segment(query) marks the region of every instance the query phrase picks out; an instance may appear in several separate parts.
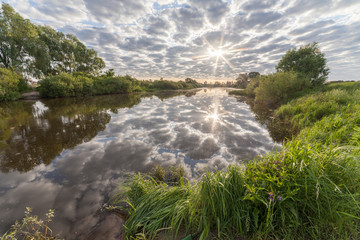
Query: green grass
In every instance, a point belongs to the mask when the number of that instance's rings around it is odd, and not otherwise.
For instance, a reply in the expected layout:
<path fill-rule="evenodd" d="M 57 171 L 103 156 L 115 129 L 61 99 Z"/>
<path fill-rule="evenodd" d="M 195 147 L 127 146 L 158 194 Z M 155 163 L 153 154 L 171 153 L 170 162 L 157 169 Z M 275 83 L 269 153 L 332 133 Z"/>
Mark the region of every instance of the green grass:
<path fill-rule="evenodd" d="M 288 103 L 280 107 L 275 113 L 275 117 L 288 122 L 296 129 L 300 130 L 306 127 L 312 127 L 317 122 L 326 117 L 331 116 L 333 117 L 337 114 L 341 114 L 346 119 L 352 120 L 352 113 L 356 114 L 358 112 L 360 105 L 360 82 L 351 82 L 349 83 L 343 83 L 329 84 L 319 88 L 312 92 L 302 97 L 294 99 Z"/>
<path fill-rule="evenodd" d="M 198 182 L 192 185 L 186 184 L 171 186 L 148 177 L 137 175 L 131 182 L 128 192 L 128 200 L 132 206 L 130 217 L 124 225 L 129 239 L 139 233 L 152 240 L 161 233 L 167 232 L 168 236 L 176 237 L 180 231 L 187 234 L 197 234 L 198 239 L 358 239 L 360 235 L 360 106 L 360 83 L 339 83 L 317 88 L 281 107 L 275 112 L 275 118 L 285 119 L 298 129 L 299 134 L 284 144 L 281 152 L 270 153 L 256 159 L 244 166 L 230 166 L 226 171 L 214 173 L 207 172 Z"/>

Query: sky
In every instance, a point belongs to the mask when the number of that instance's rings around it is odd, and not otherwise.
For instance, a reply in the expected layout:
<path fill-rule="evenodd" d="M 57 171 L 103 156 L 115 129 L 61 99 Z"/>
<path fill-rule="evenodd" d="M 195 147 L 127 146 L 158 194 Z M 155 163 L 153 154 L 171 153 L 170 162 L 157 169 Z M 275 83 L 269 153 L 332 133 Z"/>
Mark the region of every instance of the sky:
<path fill-rule="evenodd" d="M 329 80 L 359 80 L 360 58 L 360 0 L 352 0 L 244 0 L 156 0 L 101 0 L 4 0 L 24 17 L 35 23 L 48 25 L 60 31 L 73 34 L 88 47 L 95 49 L 104 60 L 108 68 L 113 68 L 117 74 L 123 75 L 128 74 L 139 79 L 159 79 L 182 80 L 188 77 L 202 81 L 207 80 L 235 80 L 238 74 L 256 71 L 266 75 L 275 71 L 275 67 L 280 59 L 289 49 L 302 46 L 314 42 L 319 42 L 320 50 L 325 54 L 330 71 Z"/>

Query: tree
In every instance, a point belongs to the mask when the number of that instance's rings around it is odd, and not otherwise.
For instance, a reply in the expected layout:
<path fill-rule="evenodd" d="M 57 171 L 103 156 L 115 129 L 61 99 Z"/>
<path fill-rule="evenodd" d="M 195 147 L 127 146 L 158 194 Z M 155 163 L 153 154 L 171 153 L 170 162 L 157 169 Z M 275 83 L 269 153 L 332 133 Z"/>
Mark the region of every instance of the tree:
<path fill-rule="evenodd" d="M 247 84 L 248 85 L 250 78 L 249 80 L 249 75 L 246 73 L 242 74 L 238 74 L 240 75 L 236 78 L 236 82 L 235 86 L 237 87 L 246 88 Z"/>
<path fill-rule="evenodd" d="M 329 69 L 326 65 L 326 60 L 324 54 L 320 50 L 316 42 L 306 45 L 297 49 L 295 48 L 290 50 L 285 54 L 276 67 L 277 72 L 288 72 L 293 71 L 306 77 L 310 78 L 313 85 L 320 85 L 326 80 L 329 73 Z"/>
<path fill-rule="evenodd" d="M 98 75 L 105 66 L 104 61 L 98 56 L 96 51 L 88 48 L 73 35 L 69 34 L 66 35 L 47 26 L 37 26 L 31 23 L 29 19 L 24 19 L 20 14 L 16 13 L 12 7 L 8 4 L 3 3 L 0 12 L 0 67 L 7 68 L 12 68 L 23 74 L 30 75 L 39 78 L 48 75 L 58 74 L 62 72 L 72 73 L 81 71 L 86 74 L 93 75 Z"/>
<path fill-rule="evenodd" d="M 111 68 L 111 69 L 106 70 L 104 74 L 104 76 L 109 77 L 114 77 L 115 75 L 114 69 Z"/>
<path fill-rule="evenodd" d="M 197 81 L 191 78 L 186 78 L 185 81 L 187 83 L 193 84 L 197 84 Z"/>
<path fill-rule="evenodd" d="M 38 26 L 39 37 L 47 46 L 49 50 L 50 62 L 50 66 L 48 69 L 47 74 L 58 74 L 62 72 L 70 73 L 77 72 L 82 72 L 86 74 L 94 75 L 98 75 L 105 66 L 104 61 L 98 57 L 96 51 L 92 49 L 89 49 L 82 43 L 72 34 L 64 34 L 56 31 L 50 27 L 46 26 Z"/>
<path fill-rule="evenodd" d="M 16 13 L 10 5 L 3 3 L 0 15 L 0 66 L 6 68 L 14 68 L 20 72 L 32 75 L 39 75 L 39 70 L 37 67 L 42 65 L 43 57 L 45 53 L 44 50 L 44 45 L 38 41 L 36 28 L 29 20 L 22 18 L 20 14 Z"/>
<path fill-rule="evenodd" d="M 260 76 L 260 73 L 258 72 L 251 72 L 247 75 L 250 76 L 248 77 L 252 79 L 258 77 L 256 76 Z"/>

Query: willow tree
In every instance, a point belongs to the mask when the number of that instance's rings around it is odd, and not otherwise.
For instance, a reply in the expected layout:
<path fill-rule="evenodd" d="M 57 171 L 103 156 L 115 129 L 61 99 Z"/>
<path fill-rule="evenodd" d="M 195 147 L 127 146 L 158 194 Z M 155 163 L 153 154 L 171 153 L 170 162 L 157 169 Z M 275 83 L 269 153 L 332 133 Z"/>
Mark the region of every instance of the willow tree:
<path fill-rule="evenodd" d="M 42 61 L 47 61 L 46 46 L 38 40 L 37 28 L 28 20 L 23 18 L 20 14 L 16 13 L 10 5 L 3 3 L 1 12 L 0 13 L 0 65 L 4 68 L 13 68 L 20 72 L 38 76 L 42 70 L 39 66 L 46 65 Z"/>
<path fill-rule="evenodd" d="M 73 35 L 71 34 L 66 34 L 57 31 L 48 26 L 37 26 L 40 40 L 47 44 L 49 51 L 49 53 L 51 64 L 50 68 L 48 70 L 48 74 L 57 74 L 63 72 L 69 73 L 78 72 L 83 72 L 87 74 L 94 75 L 98 75 L 101 70 L 106 66 L 102 58 L 98 57 L 96 51 L 88 48 Z"/>
<path fill-rule="evenodd" d="M 23 73 L 37 77 L 41 77 L 45 75 L 51 75 L 63 72 L 71 73 L 80 71 L 92 75 L 98 75 L 101 70 L 105 67 L 104 61 L 98 56 L 96 51 L 88 48 L 73 35 L 59 32 L 48 26 L 38 26 L 31 23 L 28 19 L 24 19 L 20 14 L 16 13 L 12 7 L 8 4 L 3 3 L 0 15 L 0 67 L 7 68 L 11 68 Z"/>

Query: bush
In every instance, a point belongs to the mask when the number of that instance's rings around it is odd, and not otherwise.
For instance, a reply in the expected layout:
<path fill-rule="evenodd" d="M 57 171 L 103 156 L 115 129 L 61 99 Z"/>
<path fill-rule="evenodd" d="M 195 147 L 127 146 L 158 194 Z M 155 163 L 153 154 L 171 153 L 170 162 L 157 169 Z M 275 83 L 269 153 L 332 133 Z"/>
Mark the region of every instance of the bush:
<path fill-rule="evenodd" d="M 43 97 L 67 97 L 80 96 L 91 95 L 93 90 L 93 81 L 92 79 L 80 74 L 73 75 L 73 74 L 62 73 L 62 74 L 47 77 L 41 81 L 40 80 L 40 85 L 39 89 L 40 93 Z"/>
<path fill-rule="evenodd" d="M 41 81 L 39 89 L 42 96 L 45 97 L 70 97 L 74 96 L 97 95 L 111 94 L 126 93 L 146 91 L 165 90 L 191 89 L 200 86 L 196 81 L 188 83 L 182 81 L 176 82 L 164 80 L 160 80 L 152 82 L 150 81 L 139 81 L 127 75 L 123 76 L 103 75 L 99 77 L 91 77 L 87 76 L 82 73 L 75 73 L 71 74 L 63 73 L 61 74 L 47 77 Z"/>
<path fill-rule="evenodd" d="M 255 78 L 250 80 L 250 82 L 247 86 L 243 94 L 243 95 L 253 97 L 255 97 L 255 89 L 260 86 L 260 81 L 266 77 L 262 76 L 257 76 L 259 77 L 255 77 Z"/>
<path fill-rule="evenodd" d="M 303 90 L 310 88 L 311 84 L 310 80 L 297 74 L 293 72 L 279 72 L 281 73 L 269 74 L 270 75 L 260 77 L 259 82 L 259 86 L 254 90 L 255 94 L 255 101 L 269 106 L 275 106 L 296 96 L 296 94 Z"/>
<path fill-rule="evenodd" d="M 132 82 L 126 77 L 97 77 L 99 78 L 94 78 L 94 87 L 93 92 L 95 95 L 106 94 L 124 93 L 128 93 L 132 91 L 131 86 L 132 86 Z"/>
<path fill-rule="evenodd" d="M 22 77 L 14 72 L 8 69 L 2 68 L 0 68 L 0 102 L 3 101 L 9 101 L 18 99 L 20 96 L 20 92 L 27 89 L 27 85 Z"/>
<path fill-rule="evenodd" d="M 154 89 L 163 90 L 173 90 L 182 89 L 183 87 L 183 86 L 180 82 L 176 82 L 165 80 L 158 80 L 153 82 L 153 87 Z M 185 81 L 184 84 L 186 84 Z"/>

